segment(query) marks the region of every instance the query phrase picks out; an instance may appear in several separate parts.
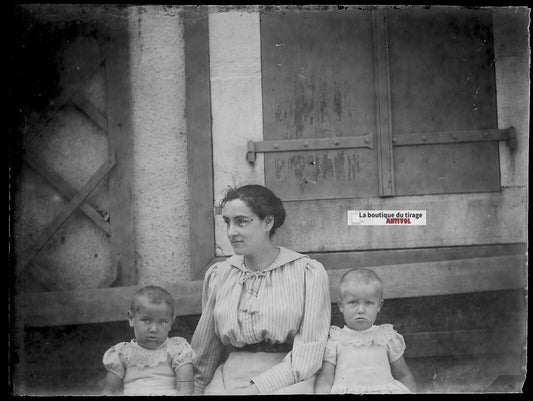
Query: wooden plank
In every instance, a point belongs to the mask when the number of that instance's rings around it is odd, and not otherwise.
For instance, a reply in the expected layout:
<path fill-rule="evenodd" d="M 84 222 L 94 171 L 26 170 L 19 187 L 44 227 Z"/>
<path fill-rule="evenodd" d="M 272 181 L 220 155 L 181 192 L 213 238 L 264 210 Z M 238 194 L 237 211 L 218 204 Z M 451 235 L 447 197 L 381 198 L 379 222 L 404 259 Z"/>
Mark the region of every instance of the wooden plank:
<path fill-rule="evenodd" d="M 435 247 L 427 248 L 380 250 L 369 250 L 349 252 L 315 253 L 307 253 L 308 256 L 317 260 L 323 264 L 327 270 L 354 268 L 361 268 L 386 265 L 393 261 L 397 264 L 419 263 L 424 262 L 464 259 L 497 256 L 514 255 L 525 254 L 527 248 L 524 242 L 514 244 L 485 245 L 475 246 Z"/>
<path fill-rule="evenodd" d="M 318 202 L 283 202 L 287 215 L 284 225 L 277 231 L 274 238 L 277 243 L 302 253 L 317 251 L 342 251 L 454 246 L 513 243 L 526 242 L 527 228 L 527 188 L 519 187 L 509 187 L 493 193 L 460 194 L 393 197 L 373 199 L 353 199 L 325 200 Z M 427 226 L 347 226 L 347 210 L 427 210 Z"/>
<path fill-rule="evenodd" d="M 186 88 L 186 106 L 185 111 L 187 126 L 187 163 L 188 167 L 189 213 L 190 230 L 189 243 L 191 266 L 191 272 L 193 279 L 201 279 L 203 270 L 215 255 L 215 249 L 213 207 L 214 196 L 213 191 L 213 164 L 211 127 L 209 54 L 208 19 L 207 8 L 198 8 L 189 9 L 183 16 Z"/>
<path fill-rule="evenodd" d="M 459 131 L 464 130 L 497 129 L 496 96 L 492 14 L 491 9 L 479 10 L 460 8 L 443 10 L 438 8 L 426 9 L 419 7 L 405 7 L 388 11 L 387 21 L 390 37 L 390 64 L 394 130 L 395 136 L 417 132 Z"/>
<path fill-rule="evenodd" d="M 59 292 L 49 292 L 21 294 L 22 311 L 27 326 L 48 326 L 95 323 L 127 320 L 127 311 L 130 307 L 132 295 L 143 286 L 130 286 L 126 287 L 119 287 L 83 290 L 75 290 Z M 202 280 L 193 282 L 179 283 L 164 286 L 175 298 L 177 316 L 183 316 L 201 314 Z"/>
<path fill-rule="evenodd" d="M 78 92 L 74 94 L 71 100 L 78 109 L 82 112 L 101 128 L 107 134 L 107 120 L 106 116 L 102 113 L 98 109 L 91 101 Z"/>
<path fill-rule="evenodd" d="M 374 72 L 372 34 L 372 12 L 368 10 L 325 10 L 318 12 L 303 11 L 280 13 L 266 11 L 261 13 L 261 61 L 263 105 L 263 139 L 270 141 L 327 139 L 332 142 L 347 137 L 376 136 L 376 106 L 373 80 Z M 282 200 L 304 200 L 354 198 L 378 196 L 378 172 L 376 151 L 363 148 L 351 149 L 308 151 L 297 151 L 265 154 L 265 185 L 275 192 Z M 237 164 L 233 169 L 238 170 Z"/>
<path fill-rule="evenodd" d="M 400 298 L 523 288 L 526 281 L 523 255 L 508 255 L 504 256 L 447 261 L 431 262 L 403 265 L 376 266 L 372 268 L 381 276 L 385 283 L 384 298 Z M 69 291 L 58 293 L 40 293 L 24 294 L 22 306 L 26 324 L 30 326 L 47 326 L 115 321 L 126 319 L 126 313 L 133 294 L 141 286 Z M 201 313 L 201 296 L 203 281 L 199 280 L 170 285 L 166 288 L 175 296 L 177 316 L 197 315 Z M 329 270 L 331 298 L 333 302 L 338 298 L 337 287 L 338 280 L 347 269 Z"/>
<path fill-rule="evenodd" d="M 456 294 L 511 289 L 524 288 L 527 283 L 527 278 L 524 255 L 508 255 L 502 256 L 419 263 L 402 265 L 375 266 L 370 269 L 374 271 L 382 278 L 384 284 L 384 299 Z M 330 282 L 330 294 L 333 301 L 338 299 L 338 284 L 342 275 L 350 269 L 328 270 Z"/>
<path fill-rule="evenodd" d="M 117 162 L 116 168 L 110 173 L 109 186 L 110 204 L 109 209 L 110 219 L 111 265 L 117 267 L 117 285 L 132 285 L 137 283 L 137 273 L 135 269 L 134 227 L 133 220 L 134 216 L 132 195 L 133 163 L 131 90 L 129 60 L 129 46 L 127 10 L 122 8 L 116 11 L 109 22 L 112 50 L 106 60 L 106 94 L 109 147 L 109 153 L 115 155 Z"/>
<path fill-rule="evenodd" d="M 405 355 L 407 358 L 451 356 L 466 355 L 474 355 L 496 353 L 501 355 L 513 353 L 518 354 L 522 353 L 522 347 L 526 342 L 524 334 L 512 329 L 490 330 L 485 329 L 483 330 L 458 330 L 438 332 L 410 333 L 402 334 L 406 343 L 406 350 Z"/>
<path fill-rule="evenodd" d="M 377 9 L 373 11 L 373 29 L 375 72 L 374 78 L 375 82 L 376 103 L 377 117 L 377 142 L 378 158 L 379 180 L 379 190 L 380 196 L 392 196 L 395 194 L 394 185 L 393 154 L 392 145 L 391 98 L 389 64 L 389 42 L 387 28 L 387 12 L 383 9 Z"/>
<path fill-rule="evenodd" d="M 435 247 L 427 248 L 399 249 L 364 250 L 360 251 L 342 252 L 307 252 L 306 255 L 322 263 L 327 270 L 354 268 L 361 268 L 386 265 L 393 261 L 397 264 L 419 263 L 426 262 L 499 256 L 524 254 L 527 250 L 525 243 L 517 243 L 513 244 L 484 245 L 474 246 Z M 200 272 L 197 279 L 202 279 L 209 267 L 218 262 L 224 261 L 227 257 L 214 257 Z"/>
<path fill-rule="evenodd" d="M 393 137 L 393 146 L 423 145 L 426 144 L 445 144 L 452 143 L 475 142 L 498 141 L 508 141 L 513 138 L 513 128 L 506 129 L 496 129 L 474 130 L 465 130 L 437 132 L 428 132 L 406 133 Z"/>
<path fill-rule="evenodd" d="M 75 196 L 71 199 L 59 213 L 30 246 L 26 250 L 22 251 L 16 266 L 16 271 L 20 272 L 43 247 L 46 243 L 69 217 L 95 188 L 111 169 L 115 163 L 114 159 L 110 158 L 102 164 L 95 174 L 91 177 Z"/>
<path fill-rule="evenodd" d="M 440 132 L 460 131 L 497 129 L 496 91 L 491 11 L 485 10 L 449 9 L 445 10 L 415 8 L 389 9 L 388 18 L 390 38 L 390 56 L 392 117 L 394 136 L 401 143 L 404 136 L 416 132 L 428 132 L 428 142 Z M 440 145 L 404 146 L 394 148 L 394 166 L 397 195 L 500 191 L 500 169 L 498 143 L 480 143 L 463 143 Z"/>
<path fill-rule="evenodd" d="M 500 191 L 498 153 L 498 142 L 491 142 L 463 143 L 408 146 L 395 147 L 395 165 L 396 191 L 398 196 L 411 195 L 424 195 L 428 194 Z"/>
<path fill-rule="evenodd" d="M 30 160 L 27 156 L 23 157 L 23 161 L 36 171 L 40 175 L 52 186 L 69 200 L 73 198 L 76 195 L 77 191 L 61 178 L 61 177 L 54 173 L 34 159 Z M 87 217 L 88 217 L 108 234 L 110 233 L 109 224 L 91 205 L 86 202 L 82 202 L 79 208 L 84 212 Z"/>

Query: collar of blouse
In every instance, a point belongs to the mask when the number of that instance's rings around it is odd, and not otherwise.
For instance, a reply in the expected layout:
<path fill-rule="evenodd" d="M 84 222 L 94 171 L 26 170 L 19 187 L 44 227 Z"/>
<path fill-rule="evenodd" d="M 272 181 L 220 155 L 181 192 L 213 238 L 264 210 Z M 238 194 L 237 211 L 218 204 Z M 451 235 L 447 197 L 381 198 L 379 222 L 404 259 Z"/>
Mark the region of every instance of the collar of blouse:
<path fill-rule="evenodd" d="M 251 313 L 255 311 L 256 307 L 256 301 L 261 285 L 265 280 L 267 285 L 270 282 L 271 276 L 270 272 L 286 264 L 302 258 L 308 257 L 283 247 L 279 247 L 280 251 L 276 258 L 266 269 L 259 271 L 252 271 L 247 269 L 244 262 L 244 257 L 241 255 L 234 255 L 227 259 L 227 262 L 234 267 L 240 270 L 238 282 L 240 285 L 244 286 L 247 281 L 251 281 L 247 290 L 248 294 L 248 300 L 244 309 Z"/>

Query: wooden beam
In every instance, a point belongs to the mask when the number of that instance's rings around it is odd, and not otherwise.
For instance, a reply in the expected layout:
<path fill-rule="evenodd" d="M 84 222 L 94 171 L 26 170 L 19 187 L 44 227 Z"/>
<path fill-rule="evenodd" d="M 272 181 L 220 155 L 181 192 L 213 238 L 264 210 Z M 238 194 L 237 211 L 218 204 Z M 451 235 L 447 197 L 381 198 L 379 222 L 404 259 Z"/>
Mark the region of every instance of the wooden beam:
<path fill-rule="evenodd" d="M 385 298 L 402 298 L 525 288 L 526 281 L 523 255 L 502 256 L 398 265 L 378 266 L 371 268 L 381 276 L 385 284 L 384 293 Z M 26 324 L 30 326 L 47 326 L 92 323 L 123 320 L 134 293 L 140 286 L 85 290 L 24 294 L 23 309 Z M 171 285 L 167 287 L 176 298 L 176 316 L 196 315 L 201 313 L 201 296 L 203 281 L 199 280 Z M 338 296 L 337 285 L 339 279 L 346 269 L 329 271 L 331 298 L 334 303 Z"/>
<path fill-rule="evenodd" d="M 73 96 L 71 100 L 78 109 L 82 112 L 90 119 L 95 123 L 107 134 L 107 120 L 106 116 L 102 113 L 97 108 L 91 101 L 81 94 L 82 93 L 76 92 Z"/>
<path fill-rule="evenodd" d="M 59 292 L 49 292 L 20 294 L 24 319 L 27 326 L 49 326 L 79 324 L 96 323 L 127 320 L 127 311 L 130 306 L 132 295 L 143 286 L 130 286 L 128 287 L 119 287 L 83 290 L 75 290 Z M 176 316 L 183 316 L 201 314 L 202 281 L 170 284 L 164 287 L 174 296 L 176 303 Z"/>
<path fill-rule="evenodd" d="M 399 265 L 404 264 L 463 259 L 478 258 L 486 257 L 525 254 L 527 246 L 523 243 L 516 243 L 512 244 L 483 245 L 469 246 L 437 247 L 424 248 L 402 249 L 390 249 L 357 251 L 337 252 L 311 252 L 303 253 L 322 263 L 327 270 L 333 270 L 353 268 L 370 268 L 374 266 L 380 266 L 387 265 L 392 261 Z M 204 268 L 200 270 L 197 279 L 203 279 L 206 272 L 213 264 L 223 261 L 227 257 L 219 256 L 213 258 Z"/>
<path fill-rule="evenodd" d="M 214 200 L 213 185 L 213 169 L 211 123 L 210 90 L 208 15 L 206 6 L 199 9 L 192 7 L 183 14 L 186 88 L 186 107 L 185 111 L 187 126 L 187 150 L 188 184 L 190 204 L 189 213 L 189 244 L 191 263 L 191 274 L 194 279 L 199 279 L 203 277 L 203 271 L 215 255 L 215 243 L 213 205 Z"/>
<path fill-rule="evenodd" d="M 109 152 L 115 155 L 117 162 L 115 169 L 110 173 L 109 186 L 110 203 L 109 210 L 110 218 L 111 266 L 116 266 L 118 270 L 116 284 L 124 286 L 137 284 L 137 273 L 135 267 L 135 258 L 132 187 L 133 171 L 133 138 L 131 98 L 131 80 L 129 62 L 129 39 L 127 10 L 120 8 L 112 15 L 108 24 L 110 31 L 112 51 L 106 60 L 106 83 L 107 115 L 109 146 Z"/>
<path fill-rule="evenodd" d="M 377 9 L 373 11 L 373 36 L 375 67 L 375 74 L 374 78 L 375 82 L 377 122 L 377 143 L 378 159 L 379 181 L 379 190 L 380 196 L 392 196 L 395 194 L 394 185 L 394 171 L 392 141 L 391 102 L 389 65 L 389 42 L 387 30 L 387 25 L 386 10 L 381 9 Z"/>
<path fill-rule="evenodd" d="M 27 156 L 24 156 L 23 161 L 34 170 L 52 186 L 69 200 L 76 196 L 77 191 L 60 177 L 38 162 L 34 159 L 30 160 Z M 79 207 L 85 214 L 89 218 L 109 235 L 110 231 L 109 224 L 91 205 L 83 201 Z"/>
<path fill-rule="evenodd" d="M 274 238 L 277 243 L 302 253 L 318 250 L 331 251 L 397 249 L 431 247 L 443 247 L 471 245 L 500 244 L 526 242 L 527 234 L 527 210 L 528 192 L 526 187 L 507 187 L 498 192 L 484 193 L 474 193 L 358 199 L 342 199 L 301 202 L 283 202 L 287 215 L 284 225 L 277 231 Z M 426 210 L 428 223 L 424 226 L 347 226 L 347 210 Z M 334 233 L 334 235 L 326 235 L 322 233 Z"/>
<path fill-rule="evenodd" d="M 483 258 L 461 259 L 457 260 L 417 263 L 402 265 L 375 266 L 370 268 L 381 277 L 384 283 L 384 298 L 388 299 L 455 294 L 524 288 L 527 283 L 525 260 L 524 255 L 508 255 Z M 328 270 L 330 282 L 330 291 L 332 302 L 338 298 L 338 284 L 342 275 L 350 269 Z"/>
<path fill-rule="evenodd" d="M 29 247 L 21 252 L 16 265 L 16 271 L 20 272 L 43 247 L 47 242 L 69 217 L 80 205 L 111 169 L 115 163 L 114 159 L 110 158 L 104 162 L 97 171 L 86 183 L 81 189 L 67 204 Z"/>
<path fill-rule="evenodd" d="M 468 355 L 474 355 L 494 353 L 503 355 L 513 353 L 518 354 L 522 353 L 522 346 L 525 345 L 525 335 L 519 331 L 512 329 L 490 330 L 485 329 L 481 330 L 458 330 L 437 332 L 409 333 L 402 334 L 406 343 L 406 351 L 405 356 L 408 358 Z"/>
<path fill-rule="evenodd" d="M 388 265 L 392 260 L 396 265 L 405 264 L 440 261 L 488 257 L 524 254 L 527 249 L 525 243 L 516 243 L 512 244 L 485 245 L 467 246 L 439 247 L 404 249 L 393 249 L 371 250 L 343 252 L 315 253 L 305 253 L 310 257 L 317 260 L 322 263 L 327 270 L 345 269 L 352 268 L 361 268 Z"/>

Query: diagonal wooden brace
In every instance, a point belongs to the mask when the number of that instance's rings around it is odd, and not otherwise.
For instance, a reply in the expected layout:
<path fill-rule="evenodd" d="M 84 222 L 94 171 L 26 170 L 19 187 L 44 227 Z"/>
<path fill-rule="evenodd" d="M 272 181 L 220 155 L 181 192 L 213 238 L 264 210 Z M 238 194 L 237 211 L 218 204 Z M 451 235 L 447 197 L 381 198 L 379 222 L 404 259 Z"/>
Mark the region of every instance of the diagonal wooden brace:
<path fill-rule="evenodd" d="M 42 284 L 50 291 L 65 291 L 69 289 L 61 283 L 56 280 L 44 267 L 39 264 L 34 263 L 31 270 L 28 271 L 32 276 Z"/>
<path fill-rule="evenodd" d="M 78 92 L 72 96 L 71 100 L 74 105 L 91 120 L 107 134 L 107 119 L 90 100 Z"/>
<path fill-rule="evenodd" d="M 54 173 L 48 171 L 48 169 L 35 160 L 31 160 L 27 157 L 23 157 L 23 161 L 40 175 L 52 186 L 69 200 L 73 198 L 76 194 L 76 190 Z M 82 202 L 79 208 L 96 224 L 101 228 L 109 235 L 110 231 L 109 223 L 90 205 L 86 202 Z"/>
<path fill-rule="evenodd" d="M 92 177 L 87 182 L 81 189 L 68 203 L 44 230 L 38 237 L 35 242 L 26 249 L 20 253 L 20 256 L 16 266 L 16 271 L 20 272 L 43 247 L 47 242 L 69 217 L 81 204 L 107 174 L 115 164 L 115 159 L 113 155 L 107 159 Z"/>

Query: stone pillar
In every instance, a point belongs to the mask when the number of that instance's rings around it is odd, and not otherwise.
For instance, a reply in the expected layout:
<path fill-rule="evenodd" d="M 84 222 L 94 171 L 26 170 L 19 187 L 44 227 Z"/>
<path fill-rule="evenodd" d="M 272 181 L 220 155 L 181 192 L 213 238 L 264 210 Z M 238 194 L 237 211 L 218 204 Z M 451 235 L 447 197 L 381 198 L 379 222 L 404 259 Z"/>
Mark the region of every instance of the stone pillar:
<path fill-rule="evenodd" d="M 135 214 L 135 239 L 136 259 L 140 285 L 155 284 L 164 284 L 181 280 L 191 280 L 188 245 L 189 236 L 185 104 L 185 88 L 183 22 L 178 7 L 166 6 L 140 6 L 129 9 L 131 73 L 132 77 L 133 140 L 133 194 Z"/>

